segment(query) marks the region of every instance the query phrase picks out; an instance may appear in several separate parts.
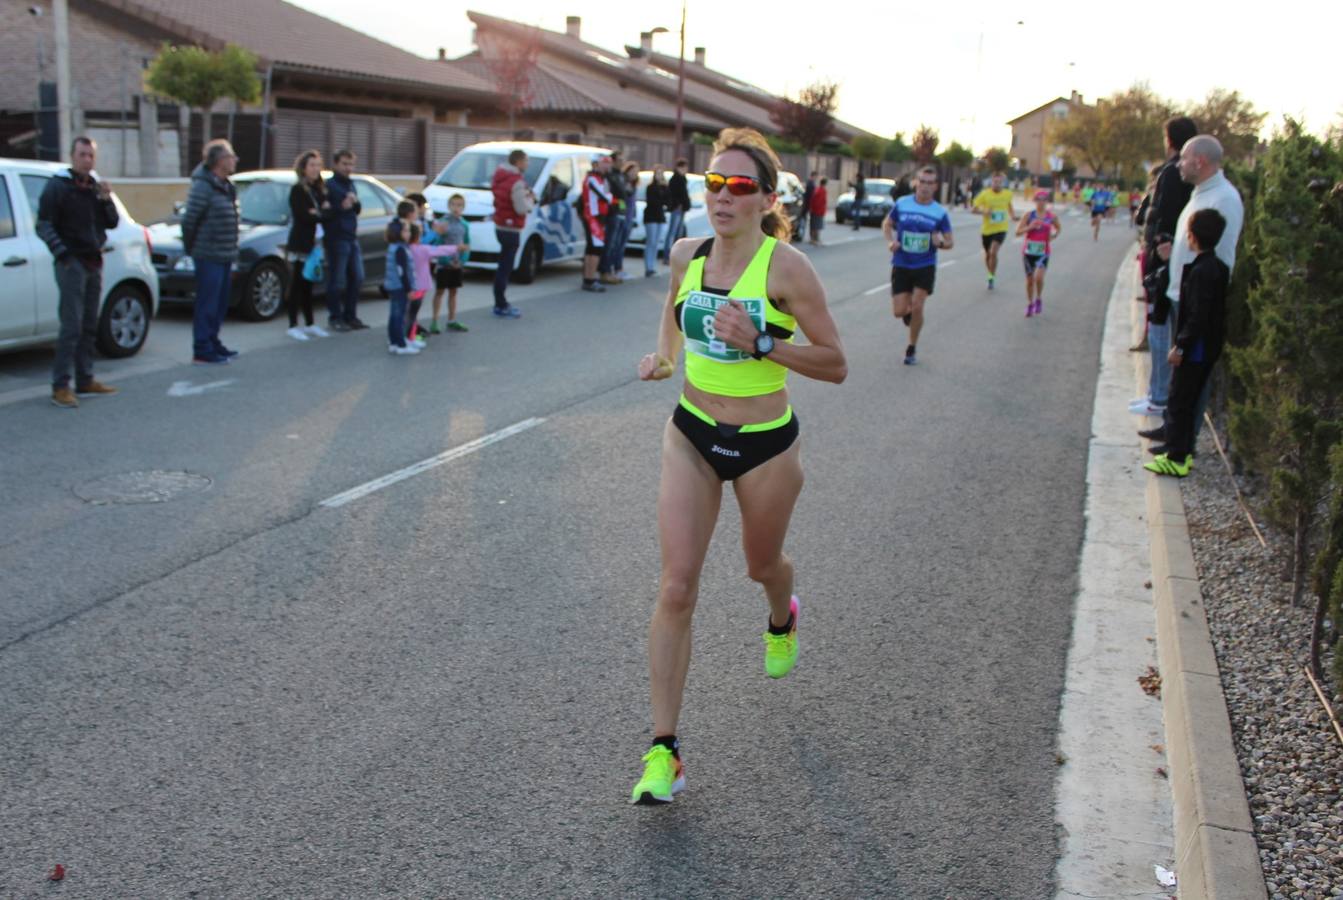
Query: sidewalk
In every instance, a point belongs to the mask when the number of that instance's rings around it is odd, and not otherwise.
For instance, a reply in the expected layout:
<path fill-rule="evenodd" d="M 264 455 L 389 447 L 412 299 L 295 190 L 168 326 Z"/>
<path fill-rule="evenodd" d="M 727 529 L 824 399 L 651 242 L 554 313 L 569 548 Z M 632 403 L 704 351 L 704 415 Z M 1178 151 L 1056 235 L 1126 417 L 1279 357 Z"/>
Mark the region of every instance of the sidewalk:
<path fill-rule="evenodd" d="M 1176 890 L 1157 881 L 1157 866 L 1176 873 L 1179 897 L 1260 900 L 1266 892 L 1187 531 L 1179 483 L 1144 472 L 1145 450 L 1135 433 L 1144 421 L 1127 413 L 1127 401 L 1146 392 L 1150 356 L 1127 350 L 1142 322 L 1135 257 L 1130 255 L 1119 268 L 1109 302 L 1096 393 L 1088 477 L 1087 528 L 1079 571 L 1079 592 L 1060 720 L 1060 771 L 1056 812 L 1063 835 L 1057 874 L 1057 897 L 1169 897 Z M 1144 694 L 1138 681 L 1151 667 L 1160 672 L 1160 703 Z"/>

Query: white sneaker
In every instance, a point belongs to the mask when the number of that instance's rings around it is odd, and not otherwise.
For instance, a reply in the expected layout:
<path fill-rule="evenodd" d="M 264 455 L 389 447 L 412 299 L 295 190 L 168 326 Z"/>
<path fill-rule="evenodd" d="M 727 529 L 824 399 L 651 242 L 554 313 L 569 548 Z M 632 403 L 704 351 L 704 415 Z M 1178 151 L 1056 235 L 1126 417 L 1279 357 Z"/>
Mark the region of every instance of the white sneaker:
<path fill-rule="evenodd" d="M 410 339 L 409 343 L 421 349 L 427 346 L 427 340 L 421 336 L 417 335 L 414 339 Z"/>
<path fill-rule="evenodd" d="M 411 345 L 402 346 L 394 345 L 389 345 L 388 349 L 390 354 L 397 355 L 414 355 L 420 352 L 418 348 Z"/>
<path fill-rule="evenodd" d="M 1149 397 L 1144 396 L 1142 397 L 1136 398 L 1130 401 L 1128 405 L 1130 409 L 1147 406 L 1149 403 Z"/>
<path fill-rule="evenodd" d="M 328 332 L 319 326 L 315 324 L 304 327 L 305 332 L 312 336 L 322 338 L 331 336 Z"/>
<path fill-rule="evenodd" d="M 309 339 L 307 334 L 303 328 L 295 326 L 287 329 L 287 335 L 293 339 L 299 341 L 306 341 Z"/>
<path fill-rule="evenodd" d="M 1130 412 L 1136 415 L 1158 417 L 1164 414 L 1166 407 L 1163 405 L 1158 405 L 1147 403 L 1140 407 L 1131 407 Z"/>

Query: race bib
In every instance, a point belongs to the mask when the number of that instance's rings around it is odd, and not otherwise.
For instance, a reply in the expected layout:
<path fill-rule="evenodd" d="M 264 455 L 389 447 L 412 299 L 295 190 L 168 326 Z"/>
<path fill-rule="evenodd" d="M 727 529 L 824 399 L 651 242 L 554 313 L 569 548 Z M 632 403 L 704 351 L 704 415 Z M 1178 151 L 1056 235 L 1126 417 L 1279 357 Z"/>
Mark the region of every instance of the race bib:
<path fill-rule="evenodd" d="M 1006 212 L 1002 210 L 994 210 L 990 212 L 990 222 L 995 223 L 1003 223 L 1006 219 Z"/>
<path fill-rule="evenodd" d="M 1040 240 L 1027 240 L 1025 243 L 1025 254 L 1035 256 L 1043 256 L 1047 251 L 1047 242 Z"/>
<path fill-rule="evenodd" d="M 904 252 L 914 254 L 928 253 L 930 246 L 931 234 L 926 232 L 901 232 L 901 248 Z"/>
<path fill-rule="evenodd" d="M 686 351 L 718 362 L 735 363 L 754 359 L 751 353 L 731 347 L 717 337 L 714 328 L 714 316 L 719 308 L 728 305 L 729 299 L 734 299 L 741 304 L 759 331 L 766 330 L 765 300 L 760 298 L 752 299 L 730 298 L 698 291 L 691 291 L 682 306 L 681 321 L 686 343 Z"/>

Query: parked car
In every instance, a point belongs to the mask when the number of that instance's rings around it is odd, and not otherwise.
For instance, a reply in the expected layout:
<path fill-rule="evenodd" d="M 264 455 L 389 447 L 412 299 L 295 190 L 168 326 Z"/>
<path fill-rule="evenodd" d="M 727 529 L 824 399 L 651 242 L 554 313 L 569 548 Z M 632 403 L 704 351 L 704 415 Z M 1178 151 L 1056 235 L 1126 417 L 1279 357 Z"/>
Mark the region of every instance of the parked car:
<path fill-rule="evenodd" d="M 59 335 L 59 298 L 50 251 L 35 231 L 40 197 L 50 178 L 67 167 L 59 164 L 17 159 L 0 159 L 0 312 L 0 351 L 53 342 Z M 113 198 L 120 218 L 117 227 L 109 231 L 103 253 L 103 295 L 95 342 L 100 353 L 111 358 L 135 355 L 143 345 L 160 299 L 157 278 L 150 257 L 149 231 L 134 220 L 114 193 Z"/>
<path fill-rule="evenodd" d="M 859 220 L 862 225 L 880 225 L 882 221 L 890 212 L 894 202 L 891 195 L 896 182 L 892 179 L 880 178 L 867 178 L 866 183 L 866 195 L 859 213 Z M 835 212 L 836 222 L 841 224 L 852 220 L 854 216 L 852 209 L 854 196 L 853 190 L 841 194 L 837 202 Z"/>
<path fill-rule="evenodd" d="M 234 268 L 230 306 L 249 320 L 267 320 L 278 314 L 283 306 L 291 273 L 282 248 L 288 236 L 290 215 L 288 195 L 298 176 L 291 170 L 254 170 L 233 176 L 240 207 L 240 257 Z M 358 239 L 364 263 L 365 287 L 381 282 L 385 265 L 385 227 L 392 219 L 401 196 L 391 187 L 368 175 L 352 175 L 360 205 Z M 151 226 L 149 234 L 153 242 L 153 262 L 164 304 L 193 303 L 195 288 L 194 264 L 182 246 L 180 224 L 175 219 Z M 324 285 L 314 285 L 314 294 L 324 293 Z"/>
<path fill-rule="evenodd" d="M 691 208 L 683 218 L 681 233 L 676 237 L 708 237 L 713 233 L 706 206 L 706 194 L 703 175 L 695 174 L 687 174 L 687 189 L 691 202 Z M 645 230 L 643 222 L 643 214 L 646 203 L 646 189 L 652 178 L 652 170 L 639 172 L 639 182 L 636 192 L 636 219 L 627 241 L 626 246 L 628 251 L 638 250 L 642 254 L 645 238 Z"/>
<path fill-rule="evenodd" d="M 520 149 L 528 154 L 528 167 L 523 176 L 536 195 L 537 203 L 522 232 L 512 280 L 521 284 L 531 283 L 543 265 L 582 257 L 586 240 L 576 204 L 594 158 L 611 153 L 608 149 L 594 146 L 540 142 L 487 142 L 463 148 L 447 165 L 423 192 L 435 214 L 446 214 L 449 196 L 461 193 L 467 205 L 463 216 L 471 225 L 471 252 L 466 267 L 495 270 L 499 256 L 499 245 L 492 220 L 494 201 L 491 186 L 494 173 L 513 150 Z"/>

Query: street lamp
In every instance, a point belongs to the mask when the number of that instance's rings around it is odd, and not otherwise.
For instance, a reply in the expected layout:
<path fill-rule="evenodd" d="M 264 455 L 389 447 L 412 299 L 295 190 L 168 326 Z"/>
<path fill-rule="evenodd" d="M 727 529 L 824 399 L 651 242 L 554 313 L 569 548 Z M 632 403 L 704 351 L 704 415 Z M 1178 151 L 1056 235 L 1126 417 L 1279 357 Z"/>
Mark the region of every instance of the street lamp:
<path fill-rule="evenodd" d="M 679 158 L 681 154 L 683 127 L 684 89 L 685 44 L 686 1 L 683 0 L 680 30 L 680 48 L 678 64 L 678 81 L 676 115 L 674 135 L 675 156 Z M 650 34 L 671 33 L 669 29 L 660 26 L 650 30 Z"/>

